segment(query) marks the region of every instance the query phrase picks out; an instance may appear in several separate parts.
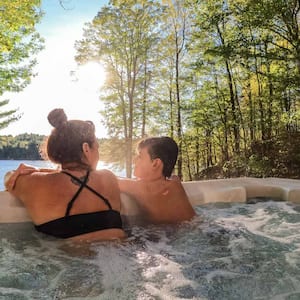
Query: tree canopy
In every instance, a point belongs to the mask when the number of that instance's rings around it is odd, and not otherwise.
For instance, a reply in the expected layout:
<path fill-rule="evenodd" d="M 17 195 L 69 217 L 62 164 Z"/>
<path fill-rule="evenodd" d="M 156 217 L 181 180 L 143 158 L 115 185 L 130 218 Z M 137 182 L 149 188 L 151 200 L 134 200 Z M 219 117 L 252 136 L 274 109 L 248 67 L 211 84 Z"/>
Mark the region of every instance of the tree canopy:
<path fill-rule="evenodd" d="M 100 98 L 106 104 L 102 113 L 111 138 L 119 140 L 111 148 L 123 149 L 125 154 L 121 159 L 127 159 L 129 165 L 134 148 L 128 146 L 146 135 L 171 135 L 178 141 L 181 155 L 176 171 L 186 179 L 193 179 L 205 176 L 207 170 L 214 170 L 214 176 L 256 175 L 261 176 L 283 175 L 298 176 L 289 169 L 292 164 L 286 154 L 295 151 L 294 147 L 285 148 L 294 140 L 297 145 L 299 129 L 300 38 L 299 33 L 300 5 L 298 0 L 267 0 L 255 1 L 251 0 L 157 1 L 152 0 L 130 1 L 112 1 L 100 10 L 92 22 L 86 25 L 83 38 L 76 43 L 78 64 L 93 60 L 105 64 L 108 76 Z M 297 162 L 297 156 L 293 155 L 293 160 Z"/>
<path fill-rule="evenodd" d="M 10 110 L 6 111 L 1 109 L 9 102 L 9 99 L 3 99 L 5 92 L 18 92 L 22 90 L 29 84 L 34 73 L 34 67 L 36 63 L 35 54 L 43 48 L 43 41 L 39 34 L 36 30 L 35 25 L 40 21 L 42 14 L 40 8 L 41 0 L 1 0 L 0 5 L 0 110 L 0 129 L 5 128 L 8 124 L 17 120 L 21 116 L 15 114 L 17 110 Z"/>
<path fill-rule="evenodd" d="M 151 76 L 151 72 L 155 59 L 152 55 L 157 52 L 157 44 L 159 40 L 158 30 L 160 17 L 163 12 L 161 4 L 150 1 L 131 1 L 112 1 L 110 5 L 104 6 L 96 16 L 92 22 L 87 24 L 84 30 L 84 38 L 76 43 L 77 54 L 76 59 L 79 63 L 84 63 L 91 60 L 101 61 L 108 71 L 109 77 L 105 86 L 105 93 L 102 98 L 105 103 L 106 109 L 102 112 L 105 116 L 107 126 L 111 134 L 124 138 L 127 176 L 131 176 L 132 149 L 133 140 L 140 135 L 141 129 L 141 125 L 146 123 L 145 101 L 149 100 L 145 93 L 150 84 Z"/>
<path fill-rule="evenodd" d="M 300 162 L 297 151 L 300 145 L 299 121 L 300 79 L 300 2 L 295 0 L 184 0 L 159 1 L 155 0 L 112 0 L 96 13 L 94 19 L 85 25 L 82 39 L 76 42 L 76 60 L 80 65 L 93 60 L 99 62 L 106 68 L 107 79 L 101 92 L 100 100 L 104 103 L 102 114 L 111 139 L 106 144 L 105 155 L 115 154 L 110 160 L 125 164 L 127 176 L 131 177 L 131 166 L 135 142 L 146 135 L 168 135 L 175 138 L 179 146 L 179 158 L 176 172 L 186 180 L 220 176 L 281 176 L 300 177 L 297 172 Z M 2 0 L 0 6 L 0 98 L 7 92 L 21 91 L 30 81 L 35 63 L 35 54 L 42 48 L 42 41 L 34 26 L 41 19 L 40 1 L 14 1 Z M 2 123 L 2 127 L 9 123 L 9 115 L 16 121 L 15 111 L 0 112 L 0 118 L 8 118 Z M 8 104 L 7 99 L 0 99 L 0 108 Z"/>

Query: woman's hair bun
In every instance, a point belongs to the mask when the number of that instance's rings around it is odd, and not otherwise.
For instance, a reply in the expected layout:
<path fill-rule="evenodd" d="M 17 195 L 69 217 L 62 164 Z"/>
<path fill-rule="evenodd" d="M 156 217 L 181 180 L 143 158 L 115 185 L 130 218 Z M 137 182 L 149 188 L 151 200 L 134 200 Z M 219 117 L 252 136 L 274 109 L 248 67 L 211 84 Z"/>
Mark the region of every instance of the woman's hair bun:
<path fill-rule="evenodd" d="M 59 109 L 53 109 L 48 115 L 48 120 L 51 125 L 55 128 L 58 128 L 67 123 L 67 117 L 63 109 L 57 108 Z"/>

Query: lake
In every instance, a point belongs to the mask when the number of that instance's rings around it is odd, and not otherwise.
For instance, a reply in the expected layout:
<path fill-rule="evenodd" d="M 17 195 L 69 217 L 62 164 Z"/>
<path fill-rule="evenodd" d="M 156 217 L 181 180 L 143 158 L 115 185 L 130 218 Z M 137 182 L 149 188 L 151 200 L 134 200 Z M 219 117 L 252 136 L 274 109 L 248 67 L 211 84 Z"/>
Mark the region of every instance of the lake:
<path fill-rule="evenodd" d="M 51 161 L 35 160 L 0 160 L 0 191 L 2 191 L 5 189 L 4 186 L 4 177 L 6 173 L 17 168 L 21 162 L 22 163 L 35 166 L 35 167 L 48 168 L 54 168 L 57 166 L 50 162 Z M 97 169 L 101 169 L 106 168 L 104 169 L 109 169 L 112 171 L 118 176 L 124 177 L 125 175 L 125 171 L 116 170 L 112 168 L 112 166 L 101 161 L 99 161 L 97 168 Z"/>

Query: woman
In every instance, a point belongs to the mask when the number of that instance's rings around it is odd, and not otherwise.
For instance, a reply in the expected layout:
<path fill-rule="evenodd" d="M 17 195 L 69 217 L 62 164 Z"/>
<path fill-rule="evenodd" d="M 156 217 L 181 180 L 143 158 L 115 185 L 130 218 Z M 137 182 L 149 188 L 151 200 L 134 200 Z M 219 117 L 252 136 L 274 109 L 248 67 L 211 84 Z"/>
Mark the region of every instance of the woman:
<path fill-rule="evenodd" d="M 98 144 L 93 123 L 89 121 L 69 120 L 62 109 L 55 109 L 48 114 L 48 121 L 54 127 L 46 143 L 46 154 L 49 160 L 59 165 L 61 170 L 54 172 L 52 170 L 40 172 L 34 172 L 28 175 L 22 175 L 18 176 L 13 186 L 6 184 L 7 190 L 22 201 L 27 209 L 37 230 L 46 234 L 61 238 L 70 238 L 74 240 L 87 240 L 85 241 L 115 239 L 126 237 L 123 230 L 120 212 L 121 207 L 120 192 L 115 174 L 107 170 L 95 170 L 99 159 Z M 22 169 L 26 169 L 26 165 L 20 165 L 17 171 L 18 174 L 23 174 Z"/>

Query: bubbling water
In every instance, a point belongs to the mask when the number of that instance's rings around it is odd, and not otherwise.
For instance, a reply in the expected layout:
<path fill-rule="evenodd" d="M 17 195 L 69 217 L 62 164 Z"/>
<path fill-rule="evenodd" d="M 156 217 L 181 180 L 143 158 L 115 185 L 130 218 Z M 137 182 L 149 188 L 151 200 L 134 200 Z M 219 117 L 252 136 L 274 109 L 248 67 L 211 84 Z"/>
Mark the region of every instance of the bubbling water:
<path fill-rule="evenodd" d="M 125 242 L 100 242 L 89 245 L 75 245 L 67 241 L 54 239 L 35 232 L 31 224 L 0 224 L 0 299 L 127 299 L 209 299 L 213 300 L 284 299 L 289 300 L 300 299 L 300 206 L 283 202 L 269 202 L 253 204 L 212 204 L 195 207 L 198 215 L 192 221 L 176 226 L 133 226 L 127 229 L 129 236 Z"/>

